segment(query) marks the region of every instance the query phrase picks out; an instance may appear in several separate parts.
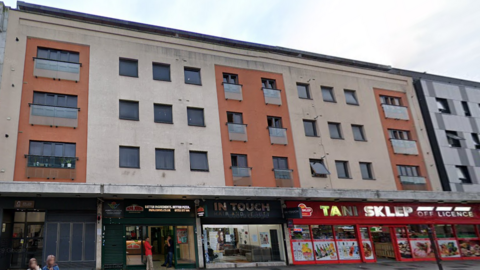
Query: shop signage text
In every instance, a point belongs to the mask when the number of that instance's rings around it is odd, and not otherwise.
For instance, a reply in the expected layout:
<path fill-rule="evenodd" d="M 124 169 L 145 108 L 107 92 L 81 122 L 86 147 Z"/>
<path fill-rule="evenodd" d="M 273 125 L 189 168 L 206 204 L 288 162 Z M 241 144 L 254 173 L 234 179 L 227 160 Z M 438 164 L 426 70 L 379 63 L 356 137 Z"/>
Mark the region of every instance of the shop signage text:
<path fill-rule="evenodd" d="M 175 212 L 190 212 L 190 206 L 188 205 L 145 205 L 145 209 L 148 209 L 148 212 L 168 212 L 166 213 Z"/>
<path fill-rule="evenodd" d="M 123 201 L 105 201 L 103 207 L 103 214 L 104 218 L 122 218 L 124 213 L 123 210 Z"/>
<path fill-rule="evenodd" d="M 262 219 L 267 218 L 281 218 L 282 216 L 280 202 L 276 201 L 246 201 L 248 202 L 240 201 L 207 201 L 205 205 L 205 217 L 216 218 L 258 218 Z"/>
<path fill-rule="evenodd" d="M 144 210 L 144 208 L 142 206 L 134 204 L 131 205 L 126 207 L 126 211 L 129 212 L 143 212 Z"/>
<path fill-rule="evenodd" d="M 34 207 L 34 203 L 36 202 L 32 201 L 15 201 L 14 207 L 18 209 L 20 208 L 25 209 L 33 209 Z"/>
<path fill-rule="evenodd" d="M 229 205 L 232 211 L 243 211 L 245 211 L 245 210 L 250 212 L 255 211 L 259 212 L 262 211 L 270 211 L 270 207 L 269 203 L 245 203 L 229 202 L 231 203 L 223 202 L 217 202 L 215 203 L 214 204 L 214 210 L 217 211 L 227 211 Z"/>
<path fill-rule="evenodd" d="M 293 208 L 286 208 L 283 210 L 285 219 L 286 218 L 292 218 L 290 219 L 302 218 L 303 215 L 302 210 L 300 207 L 295 207 Z"/>

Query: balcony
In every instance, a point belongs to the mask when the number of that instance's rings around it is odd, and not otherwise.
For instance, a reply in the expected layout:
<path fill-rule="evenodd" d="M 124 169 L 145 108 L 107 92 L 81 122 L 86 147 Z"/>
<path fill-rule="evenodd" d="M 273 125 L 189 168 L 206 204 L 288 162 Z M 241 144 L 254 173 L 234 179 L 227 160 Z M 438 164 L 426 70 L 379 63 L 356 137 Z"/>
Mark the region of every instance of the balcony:
<path fill-rule="evenodd" d="M 242 89 L 242 85 L 236 84 L 223 83 L 224 88 L 225 98 L 227 100 L 231 99 L 232 100 L 237 100 L 242 101 L 243 99 Z"/>
<path fill-rule="evenodd" d="M 427 190 L 426 180 L 424 177 L 408 176 L 400 176 L 400 180 L 402 187 L 403 190 Z"/>
<path fill-rule="evenodd" d="M 278 144 L 287 145 L 288 143 L 288 141 L 285 128 L 278 128 L 268 127 L 269 131 L 271 144 Z"/>
<path fill-rule="evenodd" d="M 69 179 L 74 180 L 76 177 L 76 172 L 75 165 L 78 158 L 74 157 L 66 157 L 44 156 L 25 155 L 26 159 L 27 157 L 26 175 L 27 178 L 35 178 L 58 179 Z"/>
<path fill-rule="evenodd" d="M 388 118 L 399 120 L 409 120 L 409 116 L 407 108 L 408 107 L 390 105 L 388 104 L 382 104 L 383 109 L 385 114 L 385 117 Z"/>
<path fill-rule="evenodd" d="M 54 126 L 71 127 L 75 128 L 78 127 L 78 113 L 79 109 L 77 108 L 58 107 L 43 105 L 29 104 L 30 108 L 30 114 L 29 123 L 32 125 L 41 125 Z"/>
<path fill-rule="evenodd" d="M 34 58 L 34 77 L 43 77 L 57 79 L 62 80 L 79 81 L 80 72 L 80 68 L 81 64 L 79 63 L 65 62 L 55 60 L 36 58 Z"/>
<path fill-rule="evenodd" d="M 409 140 L 405 140 L 391 139 L 392 146 L 395 154 L 415 155 L 418 155 L 418 150 L 417 146 L 416 141 Z"/>
<path fill-rule="evenodd" d="M 292 170 L 286 169 L 273 169 L 275 177 L 277 187 L 294 187 L 293 183 L 292 174 Z"/>
<path fill-rule="evenodd" d="M 231 123 L 227 123 L 228 127 L 229 135 L 229 140 L 232 141 L 240 141 L 247 142 L 248 140 L 246 128 L 248 126 L 245 124 L 239 124 Z"/>
<path fill-rule="evenodd" d="M 280 105 L 278 106 L 282 105 L 281 95 L 280 90 L 274 89 L 262 88 L 264 95 L 266 105 L 267 104 Z"/>
<path fill-rule="evenodd" d="M 251 186 L 252 184 L 251 172 L 251 168 L 247 167 L 231 167 L 232 171 L 233 181 L 233 185 L 236 186 Z"/>

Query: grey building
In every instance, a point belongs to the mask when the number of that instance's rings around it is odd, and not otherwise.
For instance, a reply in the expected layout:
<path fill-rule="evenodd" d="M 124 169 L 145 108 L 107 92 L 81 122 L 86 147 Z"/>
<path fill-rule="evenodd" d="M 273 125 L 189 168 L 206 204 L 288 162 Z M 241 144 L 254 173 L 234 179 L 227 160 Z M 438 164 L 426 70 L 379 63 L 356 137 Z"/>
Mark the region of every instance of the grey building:
<path fill-rule="evenodd" d="M 480 192 L 480 83 L 423 73 L 395 69 L 390 72 L 412 77 L 419 101 L 426 128 L 439 174 L 443 189 L 449 191 Z"/>

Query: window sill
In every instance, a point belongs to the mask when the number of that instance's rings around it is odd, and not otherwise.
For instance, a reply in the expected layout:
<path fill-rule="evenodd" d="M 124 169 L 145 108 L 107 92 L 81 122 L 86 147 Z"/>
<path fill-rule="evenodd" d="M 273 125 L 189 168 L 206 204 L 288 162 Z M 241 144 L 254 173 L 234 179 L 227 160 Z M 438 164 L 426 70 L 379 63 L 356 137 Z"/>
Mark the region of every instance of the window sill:
<path fill-rule="evenodd" d="M 329 137 L 332 139 L 337 140 L 345 140 L 345 139 L 340 137 L 340 138 Z"/>
<path fill-rule="evenodd" d="M 135 121 L 139 121 L 139 118 L 137 119 L 121 118 L 118 119 L 122 120 Z"/>
<path fill-rule="evenodd" d="M 140 169 L 140 167 L 131 167 L 119 166 L 119 168 L 126 169 Z"/>
<path fill-rule="evenodd" d="M 323 100 L 325 102 L 332 103 L 336 103 L 338 102 L 334 101 Z"/>
<path fill-rule="evenodd" d="M 321 136 L 315 135 L 304 135 L 307 137 L 319 138 Z"/>
<path fill-rule="evenodd" d="M 340 179 L 353 179 L 350 177 L 337 177 Z"/>
<path fill-rule="evenodd" d="M 156 168 L 156 170 L 162 170 L 175 171 L 176 169 L 175 168 L 171 169 L 163 168 Z"/>
<path fill-rule="evenodd" d="M 155 79 L 152 80 L 156 81 L 160 81 L 167 82 L 171 82 L 171 79 L 167 80 Z"/>
<path fill-rule="evenodd" d="M 311 98 L 307 98 L 299 97 L 299 99 L 308 100 L 314 100 Z"/>
<path fill-rule="evenodd" d="M 347 105 L 360 106 L 359 103 L 346 103 Z"/>
<path fill-rule="evenodd" d="M 200 84 L 194 83 L 185 82 L 185 84 L 192 85 L 202 86 L 201 82 Z"/>
<path fill-rule="evenodd" d="M 188 124 L 188 126 L 199 127 L 206 127 L 206 125 L 196 125 Z"/>
<path fill-rule="evenodd" d="M 355 140 L 354 138 L 354 141 L 361 142 L 368 142 L 368 140 Z"/>
<path fill-rule="evenodd" d="M 137 76 L 133 76 L 129 75 L 119 74 L 119 76 L 126 77 L 135 78 L 139 78 L 138 74 Z"/>
<path fill-rule="evenodd" d="M 199 170 L 191 169 L 192 172 L 209 172 L 209 170 Z"/>
<path fill-rule="evenodd" d="M 154 121 L 154 123 L 165 124 L 175 124 L 172 122 L 168 122 Z"/>
<path fill-rule="evenodd" d="M 362 178 L 362 180 L 367 180 L 374 181 L 377 179 L 373 178 Z"/>

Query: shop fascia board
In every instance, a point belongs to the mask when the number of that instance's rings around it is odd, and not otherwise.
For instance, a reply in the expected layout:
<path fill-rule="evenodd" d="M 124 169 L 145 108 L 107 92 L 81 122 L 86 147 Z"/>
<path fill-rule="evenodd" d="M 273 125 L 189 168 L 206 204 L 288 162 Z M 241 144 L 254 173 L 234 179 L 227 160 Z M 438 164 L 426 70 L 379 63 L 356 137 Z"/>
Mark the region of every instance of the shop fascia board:
<path fill-rule="evenodd" d="M 287 200 L 304 200 L 308 198 L 312 200 L 358 200 L 379 201 L 429 201 L 436 202 L 440 201 L 449 202 L 480 202 L 480 193 L 456 192 L 403 191 L 348 190 L 335 190 L 295 188 L 273 188 L 251 187 L 210 187 L 188 186 L 163 186 L 159 185 L 85 184 L 66 183 L 34 182 L 4 182 L 0 184 L 0 194 L 3 196 L 34 196 L 38 194 L 45 196 L 69 197 L 79 195 L 83 197 L 116 197 L 154 196 L 177 197 L 186 196 L 190 199 L 200 198 L 211 199 L 218 197 L 223 199 L 228 198 L 240 198 L 274 199 L 279 198 Z"/>

